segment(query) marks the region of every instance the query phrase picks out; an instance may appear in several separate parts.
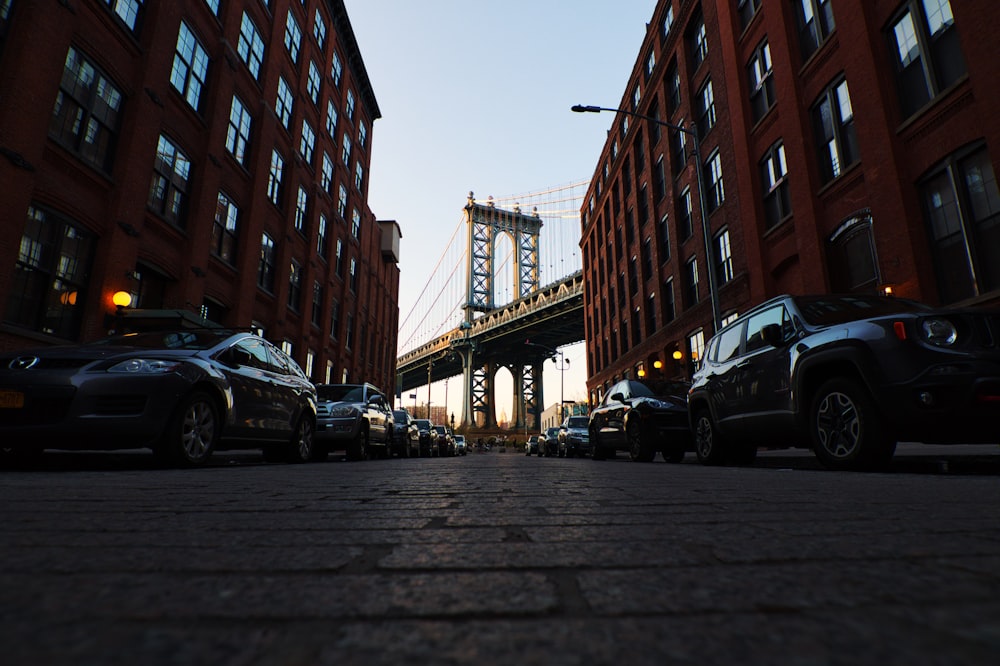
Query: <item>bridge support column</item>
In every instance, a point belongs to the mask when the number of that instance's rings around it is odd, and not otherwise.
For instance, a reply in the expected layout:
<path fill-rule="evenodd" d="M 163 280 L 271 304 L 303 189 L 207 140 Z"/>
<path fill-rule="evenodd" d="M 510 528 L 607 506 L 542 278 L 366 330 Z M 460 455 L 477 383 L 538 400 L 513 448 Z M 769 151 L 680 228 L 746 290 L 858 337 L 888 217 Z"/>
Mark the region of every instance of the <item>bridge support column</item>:
<path fill-rule="evenodd" d="M 513 377 L 513 394 L 514 416 L 512 420 L 513 427 L 518 430 L 525 430 L 529 428 L 536 430 L 540 429 L 542 382 L 542 363 L 536 363 L 529 366 L 520 365 L 508 366 Z"/>

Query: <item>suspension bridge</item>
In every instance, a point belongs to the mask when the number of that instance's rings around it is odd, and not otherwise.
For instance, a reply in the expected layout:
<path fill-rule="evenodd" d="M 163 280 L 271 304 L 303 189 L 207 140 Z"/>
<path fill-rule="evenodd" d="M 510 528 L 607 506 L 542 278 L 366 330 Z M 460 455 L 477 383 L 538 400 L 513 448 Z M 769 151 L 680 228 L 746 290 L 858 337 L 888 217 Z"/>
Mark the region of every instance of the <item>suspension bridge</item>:
<path fill-rule="evenodd" d="M 511 428 L 538 428 L 544 405 L 542 381 L 545 360 L 559 354 L 558 348 L 583 340 L 583 284 L 579 243 L 581 235 L 579 210 L 590 181 L 581 181 L 527 193 L 478 201 L 471 191 L 456 227 L 414 306 L 400 319 L 397 390 L 399 394 L 457 376 L 462 378 L 461 426 L 467 430 L 497 428 L 496 373 L 506 367 L 513 381 Z"/>

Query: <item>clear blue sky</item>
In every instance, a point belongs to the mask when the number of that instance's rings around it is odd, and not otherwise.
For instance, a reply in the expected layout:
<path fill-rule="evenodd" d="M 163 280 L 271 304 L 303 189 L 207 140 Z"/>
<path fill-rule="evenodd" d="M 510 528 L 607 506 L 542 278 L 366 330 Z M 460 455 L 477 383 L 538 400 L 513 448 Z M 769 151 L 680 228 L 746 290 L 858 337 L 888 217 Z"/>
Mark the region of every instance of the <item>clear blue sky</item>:
<path fill-rule="evenodd" d="M 569 107 L 577 103 L 614 107 L 619 104 L 654 8 L 656 0 L 446 0 L 344 0 L 383 117 L 373 126 L 368 203 L 378 219 L 396 219 L 402 228 L 400 304 L 401 318 L 411 310 L 459 220 L 470 189 L 480 199 L 530 192 L 591 178 L 613 118 L 612 114 L 573 114 Z M 565 374 L 565 398 L 585 399 L 585 359 L 582 344 L 565 348 L 572 369 Z M 547 406 L 559 400 L 559 373 L 546 364 L 544 395 Z M 449 409 L 460 415 L 461 385 L 456 381 L 448 395 Z M 498 411 L 510 412 L 507 390 L 498 380 Z M 438 405 L 445 397 L 435 384 L 432 401 Z"/>

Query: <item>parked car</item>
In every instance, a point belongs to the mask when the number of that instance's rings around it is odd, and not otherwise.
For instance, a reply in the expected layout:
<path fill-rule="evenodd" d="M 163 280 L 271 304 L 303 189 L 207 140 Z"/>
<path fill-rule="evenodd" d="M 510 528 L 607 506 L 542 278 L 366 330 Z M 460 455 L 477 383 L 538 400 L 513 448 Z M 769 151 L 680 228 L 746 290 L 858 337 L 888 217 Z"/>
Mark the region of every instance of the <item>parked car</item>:
<path fill-rule="evenodd" d="M 540 455 L 540 444 L 542 440 L 539 435 L 530 435 L 526 441 L 525 450 L 526 456 L 529 456 L 533 454 Z"/>
<path fill-rule="evenodd" d="M 437 438 L 433 423 L 427 419 L 415 419 L 414 422 L 418 428 L 419 457 L 424 457 L 437 456 L 439 452 Z"/>
<path fill-rule="evenodd" d="M 761 445 L 810 447 L 825 466 L 836 469 L 879 469 L 889 465 L 898 440 L 931 443 L 997 443 L 1000 408 L 1000 310 L 936 308 L 903 298 L 856 295 L 779 296 L 755 307 L 718 332 L 706 345 L 703 362 L 695 374 L 689 397 L 689 415 L 699 461 L 708 464 L 751 462 Z"/>
<path fill-rule="evenodd" d="M 378 388 L 368 383 L 356 384 L 317 384 L 316 389 L 318 395 L 316 436 L 317 444 L 323 452 L 341 449 L 345 450 L 349 460 L 363 460 L 370 457 L 388 457 L 394 433 L 393 416 L 386 397 Z"/>
<path fill-rule="evenodd" d="M 392 453 L 402 457 L 419 456 L 419 429 L 414 420 L 405 409 L 393 410 L 393 438 Z"/>
<path fill-rule="evenodd" d="M 589 416 L 567 416 L 559 428 L 557 437 L 558 443 L 558 457 L 591 456 L 591 449 L 589 431 Z"/>
<path fill-rule="evenodd" d="M 456 455 L 460 455 L 463 456 L 467 455 L 467 444 L 465 436 L 460 434 L 454 435 L 454 439 Z"/>
<path fill-rule="evenodd" d="M 632 461 L 651 462 L 658 451 L 668 462 L 681 462 L 686 451 L 691 449 L 693 440 L 688 421 L 686 397 L 687 382 L 652 382 L 648 384 L 635 380 L 622 380 L 611 387 L 601 402 L 591 413 L 588 424 L 593 459 L 598 460 L 615 456 L 617 451 L 626 451 Z"/>
<path fill-rule="evenodd" d="M 546 429 L 539 437 L 539 447 L 543 453 L 546 451 L 551 451 L 551 454 L 558 454 L 558 438 L 560 427 L 558 426 L 554 426 Z"/>
<path fill-rule="evenodd" d="M 179 329 L 114 336 L 91 343 L 6 352 L 0 358 L 0 438 L 7 456 L 25 455 L 47 448 L 104 450 L 147 447 L 163 460 L 183 467 L 206 463 L 216 449 L 261 447 L 267 459 L 301 462 L 322 457 L 315 445 L 316 390 L 297 364 L 277 347 L 256 335 L 224 329 Z"/>
<path fill-rule="evenodd" d="M 455 456 L 455 450 L 454 442 L 446 426 L 442 425 L 432 425 L 431 437 L 436 438 L 437 450 L 437 455 L 442 456 Z"/>

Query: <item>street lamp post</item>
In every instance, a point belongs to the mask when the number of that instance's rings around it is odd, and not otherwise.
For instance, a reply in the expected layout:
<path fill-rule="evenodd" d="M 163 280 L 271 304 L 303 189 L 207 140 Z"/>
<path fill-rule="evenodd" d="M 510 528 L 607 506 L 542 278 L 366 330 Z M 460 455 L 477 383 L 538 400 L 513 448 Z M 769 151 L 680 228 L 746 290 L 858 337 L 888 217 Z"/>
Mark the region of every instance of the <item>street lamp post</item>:
<path fill-rule="evenodd" d="M 657 124 L 692 136 L 694 146 L 696 180 L 697 182 L 702 230 L 706 256 L 709 293 L 712 310 L 714 333 L 720 329 L 721 318 L 719 301 L 716 283 L 711 241 L 711 235 L 706 210 L 705 192 L 701 162 L 700 147 L 696 123 L 692 120 L 692 128 L 687 128 L 660 120 L 656 118 L 624 109 L 612 108 L 589 105 L 573 105 L 571 111 L 581 113 L 598 113 L 602 111 L 606 111 L 625 114 L 644 119 Z"/>

